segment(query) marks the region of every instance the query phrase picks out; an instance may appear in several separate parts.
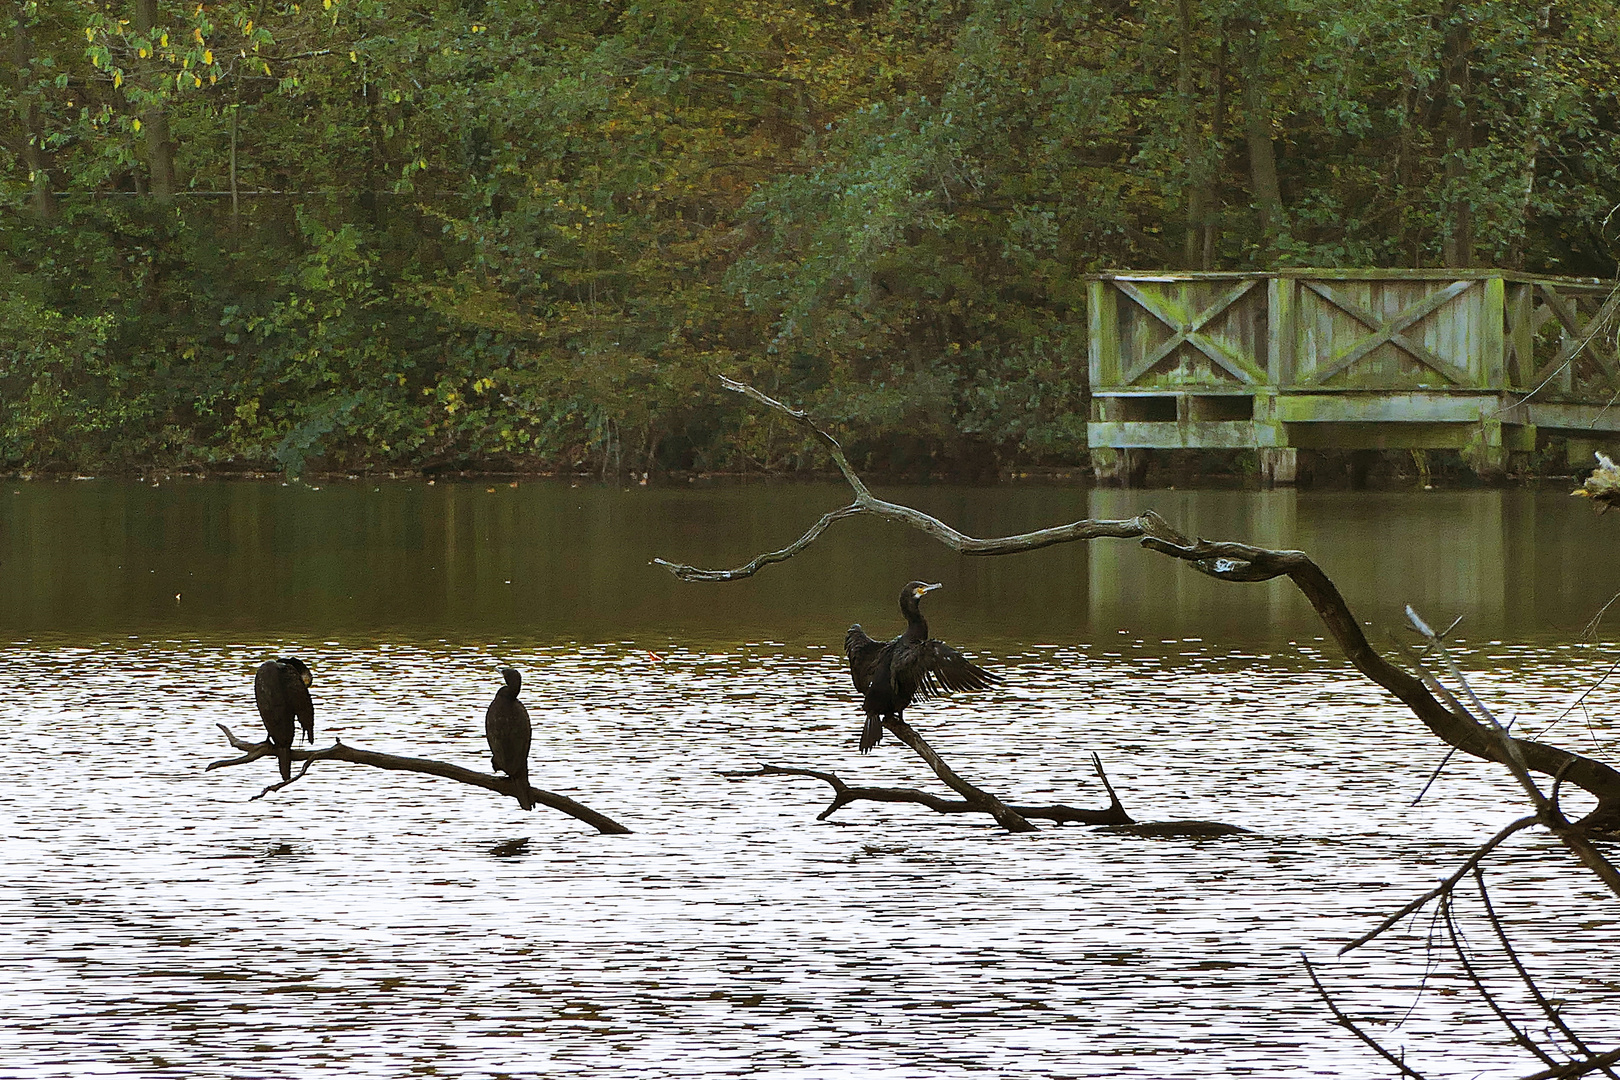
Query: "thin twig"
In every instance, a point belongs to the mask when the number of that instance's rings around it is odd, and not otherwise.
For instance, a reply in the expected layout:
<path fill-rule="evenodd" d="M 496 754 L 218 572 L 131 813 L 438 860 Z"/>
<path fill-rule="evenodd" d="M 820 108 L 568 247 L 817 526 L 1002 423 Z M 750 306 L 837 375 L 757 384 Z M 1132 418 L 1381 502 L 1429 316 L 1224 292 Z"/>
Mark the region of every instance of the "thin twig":
<path fill-rule="evenodd" d="M 1405 611 L 1415 629 L 1429 639 L 1451 674 L 1460 684 L 1486 723 L 1478 725 L 1493 735 L 1501 752 L 1492 756 L 1507 766 L 1530 800 L 1541 822 L 1616 895 L 1620 897 L 1620 872 L 1586 838 L 1581 828 L 1572 826 L 1546 798 L 1530 775 L 1523 747 L 1539 745 L 1511 737 L 1475 693 L 1439 639 L 1409 604 Z M 1445 687 L 1438 687 L 1455 710 L 1462 707 Z M 1554 774 L 1561 777 L 1566 774 L 1566 764 L 1555 769 Z"/>
<path fill-rule="evenodd" d="M 1485 912 L 1504 953 L 1550 1023 L 1560 1031 L 1580 1053 L 1589 1060 L 1593 1057 L 1592 1052 L 1579 1035 L 1568 1026 L 1555 1006 L 1547 1000 L 1523 964 L 1507 936 L 1488 894 L 1483 875 L 1483 867 L 1476 866 L 1473 873 Z M 1605 1066 L 1597 1066 L 1608 1075 L 1614 1077 L 1615 1073 Z M 1559 1064 L 1547 1057 L 1546 1062 L 1551 1065 Z"/>
<path fill-rule="evenodd" d="M 1516 1043 L 1549 1066 L 1561 1064 L 1524 1032 L 1500 1004 L 1488 987 L 1470 959 L 1454 914 L 1453 893 L 1442 898 L 1441 909 L 1453 950 L 1479 996 L 1507 1030 Z M 1477 881 L 1480 868 L 1476 865 L 1474 869 Z"/>
<path fill-rule="evenodd" d="M 1514 834 L 1539 823 L 1538 817 L 1531 815 L 1515 820 L 1483 844 L 1455 871 L 1434 888 L 1408 903 L 1384 920 L 1373 930 L 1350 941 L 1339 950 L 1338 955 L 1342 955 L 1369 942 L 1386 931 L 1408 915 L 1420 909 L 1430 901 L 1449 892 L 1475 865 L 1499 845 Z"/>
<path fill-rule="evenodd" d="M 1301 952 L 1301 958 L 1312 982 L 1324 1002 L 1332 1013 L 1337 1023 L 1348 1030 L 1392 1065 L 1397 1068 L 1402 1076 L 1412 1077 L 1416 1080 L 1423 1080 L 1423 1076 L 1408 1066 L 1403 1059 L 1390 1052 L 1363 1031 L 1339 1008 L 1323 985 L 1309 959 L 1305 954 Z"/>

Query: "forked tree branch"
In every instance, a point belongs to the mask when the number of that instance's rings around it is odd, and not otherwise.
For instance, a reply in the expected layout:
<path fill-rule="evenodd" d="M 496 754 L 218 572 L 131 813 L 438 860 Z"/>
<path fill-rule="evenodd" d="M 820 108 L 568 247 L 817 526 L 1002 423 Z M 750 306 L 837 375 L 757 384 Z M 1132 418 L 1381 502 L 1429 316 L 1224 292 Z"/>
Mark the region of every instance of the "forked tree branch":
<path fill-rule="evenodd" d="M 483 773 L 445 762 L 362 750 L 336 741 L 333 746 L 319 750 L 291 750 L 292 759 L 304 762 L 303 768 L 291 779 L 267 786 L 255 799 L 280 789 L 302 778 L 313 762 L 329 760 L 365 765 L 389 770 L 413 772 L 441 777 L 519 799 L 519 782 L 509 777 Z M 589 824 L 603 834 L 630 834 L 630 829 L 568 797 L 529 786 L 527 793 L 533 800 Z M 274 753 L 269 741 L 253 743 L 238 739 L 225 724 L 217 724 L 233 747 L 244 752 L 241 756 L 209 763 L 205 772 L 250 762 Z"/>
<path fill-rule="evenodd" d="M 1442 637 L 1434 632 L 1409 604 L 1405 609 L 1413 628 L 1424 636 L 1473 704 L 1473 712 L 1485 718 L 1479 727 L 1494 737 L 1499 753 L 1495 759 L 1507 767 L 1524 790 L 1535 811 L 1536 819 L 1561 842 L 1618 897 L 1620 897 L 1620 873 L 1579 830 L 1571 827 L 1558 805 L 1557 787 L 1577 763 L 1574 756 L 1556 769 L 1553 798 L 1545 796 L 1530 775 L 1530 768 L 1519 741 L 1512 737 L 1475 693 L 1445 647 Z M 1472 716 L 1451 692 L 1431 677 L 1426 680 L 1456 713 Z"/>
<path fill-rule="evenodd" d="M 656 558 L 653 563 L 688 581 L 731 581 L 748 577 L 766 565 L 790 558 L 813 542 L 833 522 L 863 512 L 912 527 L 965 555 L 1005 555 L 1063 543 L 1104 538 L 1138 539 L 1148 549 L 1185 561 L 1201 573 L 1228 582 L 1258 582 L 1286 576 L 1304 595 L 1354 667 L 1400 700 L 1439 739 L 1471 756 L 1507 764 L 1517 755 L 1531 772 L 1560 775 L 1597 798 L 1599 804 L 1573 828 L 1594 831 L 1620 831 L 1620 772 L 1601 762 L 1532 740 L 1502 737 L 1463 708 L 1444 705 L 1419 678 L 1395 666 L 1371 647 L 1352 612 L 1329 577 L 1303 552 L 1261 548 L 1242 543 L 1191 540 L 1150 510 L 1133 519 L 1080 521 L 1032 532 L 988 539 L 970 537 L 920 510 L 874 498 L 851 466 L 835 438 L 814 423 L 803 410 L 794 409 L 742 383 L 723 378 L 723 385 L 791 418 L 825 446 L 856 496 L 852 504 L 826 515 L 794 544 L 733 569 L 704 569 Z"/>
<path fill-rule="evenodd" d="M 904 742 L 928 764 L 941 781 L 958 793 L 975 808 L 990 814 L 998 824 L 1011 833 L 1036 831 L 1036 827 L 1015 810 L 994 796 L 970 783 L 954 771 L 913 728 L 897 717 L 889 717 L 884 720 L 884 726 Z"/>
<path fill-rule="evenodd" d="M 817 820 L 826 820 L 839 809 L 858 801 L 917 804 L 941 814 L 988 813 L 986 805 L 972 801 L 947 799 L 918 789 L 850 785 L 833 773 L 809 768 L 776 766 L 763 763 L 755 770 L 723 772 L 719 774 L 731 780 L 767 776 L 800 777 L 818 780 L 830 786 L 834 793 L 831 803 L 817 816 Z M 1071 823 L 1094 825 L 1131 825 L 1135 822 L 1124 809 L 1102 769 L 1100 759 L 1093 753 L 1093 766 L 1109 793 L 1111 806 L 1102 810 L 1087 810 L 1059 804 L 1035 805 L 1009 805 L 1008 809 L 1023 819 L 1035 818 L 1060 824 Z"/>

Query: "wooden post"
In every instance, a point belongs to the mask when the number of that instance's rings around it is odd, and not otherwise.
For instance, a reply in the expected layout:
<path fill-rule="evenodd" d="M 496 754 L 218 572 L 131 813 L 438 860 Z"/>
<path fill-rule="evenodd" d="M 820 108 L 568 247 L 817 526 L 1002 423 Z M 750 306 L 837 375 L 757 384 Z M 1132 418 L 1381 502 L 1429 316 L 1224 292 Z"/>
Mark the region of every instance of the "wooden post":
<path fill-rule="evenodd" d="M 1267 367 L 1268 381 L 1274 387 L 1288 386 L 1294 381 L 1295 307 L 1297 284 L 1292 278 L 1273 276 L 1268 283 L 1268 322 Z"/>
<path fill-rule="evenodd" d="M 1106 280 L 1098 279 L 1088 283 L 1088 329 L 1089 333 L 1088 358 L 1090 386 L 1093 394 L 1097 388 L 1115 383 L 1119 367 L 1119 348 L 1117 318 L 1113 285 Z"/>
<path fill-rule="evenodd" d="M 1504 312 L 1506 323 L 1506 340 L 1511 343 L 1508 354 L 1505 386 L 1528 390 L 1536 368 L 1534 354 L 1533 302 L 1535 285 L 1526 283 L 1514 283 L 1511 292 L 1511 299 Z"/>
<path fill-rule="evenodd" d="M 1290 486 L 1296 483 L 1297 475 L 1297 449 L 1290 447 L 1264 447 L 1259 450 L 1260 479 L 1263 485 L 1268 487 L 1281 486 Z"/>
<path fill-rule="evenodd" d="M 1482 414 L 1477 432 L 1470 438 L 1464 450 L 1464 455 L 1478 476 L 1483 480 L 1490 482 L 1498 481 L 1506 475 L 1507 452 L 1503 439 L 1503 426 L 1499 414 Z"/>
<path fill-rule="evenodd" d="M 1505 282 L 1503 276 L 1493 276 L 1484 281 L 1484 308 L 1481 331 L 1481 386 L 1490 389 L 1505 389 L 1510 385 L 1507 374 L 1505 332 Z"/>

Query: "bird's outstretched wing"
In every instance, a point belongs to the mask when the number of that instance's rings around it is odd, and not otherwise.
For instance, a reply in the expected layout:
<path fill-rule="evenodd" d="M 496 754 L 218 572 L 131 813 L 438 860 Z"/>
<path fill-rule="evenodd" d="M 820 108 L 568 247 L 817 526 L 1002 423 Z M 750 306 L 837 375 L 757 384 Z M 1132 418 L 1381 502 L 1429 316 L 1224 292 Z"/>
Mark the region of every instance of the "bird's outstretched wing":
<path fill-rule="evenodd" d="M 849 660 L 852 678 L 856 689 L 864 694 L 871 685 L 883 645 L 868 636 L 859 624 L 855 624 L 846 633 L 844 650 Z"/>
<path fill-rule="evenodd" d="M 1001 681 L 999 677 L 977 666 L 953 648 L 938 640 L 930 639 L 922 645 L 921 677 L 918 686 L 918 697 L 934 697 L 950 691 L 962 691 L 983 689 Z"/>

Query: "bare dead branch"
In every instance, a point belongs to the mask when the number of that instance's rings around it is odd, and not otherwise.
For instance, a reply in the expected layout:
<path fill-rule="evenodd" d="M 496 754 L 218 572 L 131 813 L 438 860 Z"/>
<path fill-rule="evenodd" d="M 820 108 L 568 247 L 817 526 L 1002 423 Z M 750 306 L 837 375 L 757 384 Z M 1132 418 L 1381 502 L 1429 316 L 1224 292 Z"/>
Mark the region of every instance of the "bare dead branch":
<path fill-rule="evenodd" d="M 1320 980 L 1308 957 L 1302 953 L 1301 958 L 1312 982 L 1322 999 L 1333 1015 L 1337 1024 L 1350 1032 L 1399 1070 L 1400 1075 L 1412 1077 L 1416 1080 L 1423 1080 L 1423 1076 L 1408 1066 L 1402 1058 L 1392 1053 L 1360 1029 L 1351 1018 L 1340 1010 Z"/>
<path fill-rule="evenodd" d="M 809 768 L 777 766 L 763 763 L 755 770 L 724 772 L 720 774 L 732 780 L 768 776 L 799 777 L 819 780 L 833 788 L 834 796 L 828 807 L 817 816 L 817 820 L 825 820 L 842 807 L 858 801 L 917 804 L 940 814 L 989 813 L 985 805 L 969 800 L 951 800 L 918 789 L 850 785 L 834 773 Z M 1120 803 L 1104 773 L 1099 759 L 1094 753 L 1094 767 L 1109 793 L 1111 805 L 1104 810 L 1087 810 L 1060 804 L 1008 806 L 1009 810 L 1022 818 L 1048 820 L 1060 825 L 1067 823 L 1128 826 L 1136 824 Z"/>
<path fill-rule="evenodd" d="M 1478 848 L 1460 867 L 1433 889 L 1405 905 L 1378 925 L 1375 929 L 1349 942 L 1339 950 L 1338 955 L 1342 955 L 1372 940 L 1410 914 L 1418 910 L 1437 897 L 1448 894 L 1462 878 L 1488 854 L 1512 835 L 1539 823 L 1539 819 L 1532 815 L 1515 820 Z"/>
<path fill-rule="evenodd" d="M 1441 898 L 1440 909 L 1454 953 L 1478 995 L 1506 1029 L 1515 1043 L 1547 1065 L 1562 1064 L 1524 1032 L 1500 1004 L 1485 983 L 1470 957 L 1457 922 L 1454 907 L 1454 894 L 1449 893 Z M 1480 868 L 1475 866 L 1476 877 Z"/>
<path fill-rule="evenodd" d="M 1484 879 L 1483 867 L 1476 864 L 1473 874 L 1484 909 L 1503 952 L 1549 1022 L 1567 1038 L 1577 1051 L 1590 1061 L 1594 1059 L 1592 1051 L 1575 1031 L 1570 1028 L 1555 1005 L 1546 999 L 1514 949 L 1494 909 Z M 1605 1063 L 1593 1066 L 1613 1078 L 1615 1074 Z M 1547 1059 L 1549 1065 L 1559 1064 Z"/>
<path fill-rule="evenodd" d="M 793 544 L 732 569 L 704 569 L 659 558 L 652 561 L 687 581 L 728 581 L 745 579 L 764 567 L 791 557 L 815 540 L 832 522 L 863 513 L 915 528 L 962 554 L 991 556 L 1027 551 L 1057 544 L 1104 537 L 1133 538 L 1155 535 L 1184 543 L 1188 541 L 1155 513 L 1118 521 L 1083 519 L 1070 524 L 1007 537 L 981 539 L 964 534 L 934 517 L 903 504 L 891 503 L 874 497 L 848 461 L 836 439 L 812 421 L 804 410 L 794 409 L 749 385 L 721 376 L 723 387 L 748 397 L 790 418 L 823 445 L 855 494 L 853 504 L 828 513 Z"/>
<path fill-rule="evenodd" d="M 1545 797 L 1529 774 L 1528 766 L 1517 744 L 1474 691 L 1444 645 L 1442 636 L 1435 633 L 1409 603 L 1404 610 L 1413 628 L 1429 641 L 1432 649 L 1440 658 L 1453 678 L 1458 682 L 1473 705 L 1473 716 L 1483 718 L 1485 725 L 1495 733 L 1506 757 L 1505 763 L 1524 790 L 1539 814 L 1548 806 Z M 1466 714 L 1470 712 L 1437 680 L 1431 680 L 1431 688 L 1438 691 L 1447 705 L 1456 712 Z"/>
<path fill-rule="evenodd" d="M 1529 773 L 1530 767 L 1524 747 L 1542 745 L 1512 737 L 1474 692 L 1441 640 L 1409 604 L 1405 610 L 1414 628 L 1425 636 L 1452 676 L 1462 687 L 1485 723 L 1474 722 L 1477 727 L 1493 736 L 1499 752 L 1491 758 L 1506 766 L 1524 790 L 1542 824 L 1551 832 L 1616 895 L 1620 897 L 1620 872 L 1590 842 L 1579 827 L 1572 827 L 1554 802 L 1547 799 Z M 1473 719 L 1471 715 L 1445 687 L 1431 677 L 1428 682 L 1443 698 L 1454 713 Z M 1574 770 L 1578 755 L 1570 755 L 1550 771 L 1559 783 Z"/>
<path fill-rule="evenodd" d="M 1570 1080 L 1601 1070 L 1608 1072 L 1608 1067 L 1620 1063 L 1620 1049 L 1592 1057 L 1584 1061 L 1576 1061 L 1528 1075 L 1522 1080 Z"/>
<path fill-rule="evenodd" d="M 445 762 L 363 750 L 338 742 L 332 746 L 319 750 L 291 750 L 293 760 L 305 762 L 303 768 L 293 779 L 268 786 L 257 798 L 295 782 L 305 774 L 314 760 L 340 761 L 391 770 L 412 772 L 436 776 L 519 799 L 518 781 L 508 777 L 483 773 Z M 530 786 L 527 793 L 533 800 L 589 824 L 603 834 L 629 834 L 628 828 L 570 798 Z M 250 743 L 236 737 L 226 725 L 217 724 L 233 747 L 246 752 L 241 757 L 211 762 L 204 771 L 211 771 L 256 760 L 272 752 L 269 742 Z"/>
<path fill-rule="evenodd" d="M 1023 832 L 1036 831 L 1034 825 L 994 796 L 976 787 L 954 772 L 950 767 L 917 732 L 901 719 L 889 718 L 884 721 L 884 726 L 927 762 L 939 779 L 980 810 L 991 814 L 998 824 L 1010 832 Z"/>
<path fill-rule="evenodd" d="M 821 517 L 806 533 L 793 543 L 784 548 L 757 556 L 744 566 L 730 570 L 702 569 L 684 564 L 676 564 L 660 558 L 653 559 L 652 564 L 664 567 L 685 581 L 721 581 L 738 580 L 751 576 L 764 566 L 791 558 L 818 538 L 825 529 L 834 522 L 864 512 L 864 508 L 857 503 L 829 512 Z"/>

